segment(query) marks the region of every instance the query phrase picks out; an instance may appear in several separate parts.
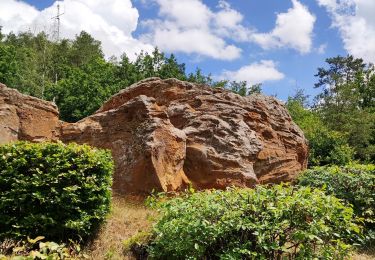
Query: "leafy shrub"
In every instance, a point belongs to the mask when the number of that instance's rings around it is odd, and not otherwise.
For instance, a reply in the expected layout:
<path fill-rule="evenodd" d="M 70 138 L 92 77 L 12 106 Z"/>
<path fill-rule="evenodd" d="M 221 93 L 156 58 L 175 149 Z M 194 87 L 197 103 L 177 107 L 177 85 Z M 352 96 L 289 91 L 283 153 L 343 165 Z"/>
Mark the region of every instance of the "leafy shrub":
<path fill-rule="evenodd" d="M 49 241 L 43 242 L 44 238 L 42 235 L 33 239 L 28 238 L 26 241 L 21 241 L 17 242 L 10 240 L 5 244 L 12 246 L 7 249 L 5 254 L 0 253 L 0 260 L 5 260 L 9 259 L 16 260 L 30 260 L 39 259 L 58 260 L 62 259 L 67 260 L 79 259 L 88 258 L 87 255 L 83 254 L 79 245 L 74 243 L 70 243 L 69 245 L 63 244 L 58 244 L 54 242 Z M 8 252 L 11 251 L 11 253 Z"/>
<path fill-rule="evenodd" d="M 307 170 L 300 176 L 298 181 L 300 186 L 309 186 L 323 188 L 327 194 L 333 195 L 348 202 L 353 206 L 354 212 L 356 215 L 363 219 L 365 230 L 365 242 L 373 242 L 375 238 L 375 165 L 351 165 L 343 167 L 336 166 L 326 167 L 317 167 Z"/>
<path fill-rule="evenodd" d="M 353 160 L 354 156 L 354 150 L 347 143 L 347 141 L 343 134 L 335 131 L 329 130 L 325 127 L 321 128 L 317 128 L 312 132 L 305 132 L 306 136 L 309 142 L 310 151 L 309 158 L 309 166 L 334 165 L 345 165 L 349 163 Z"/>
<path fill-rule="evenodd" d="M 141 231 L 131 237 L 127 239 L 122 242 L 123 246 L 124 253 L 131 252 L 138 257 L 136 258 L 138 259 L 146 259 L 147 257 L 147 244 L 150 240 L 152 235 L 153 234 L 147 231 Z"/>
<path fill-rule="evenodd" d="M 112 171 L 113 171 L 113 163 L 109 152 L 92 148 L 90 146 L 73 144 L 65 145 L 61 143 L 42 143 L 36 144 L 24 142 L 0 146 L 0 238 L 21 238 L 27 236 L 46 235 L 48 239 L 63 239 L 70 238 L 74 239 L 89 236 L 104 219 L 110 208 Z"/>
<path fill-rule="evenodd" d="M 155 205 L 160 208 L 162 215 L 154 227 L 153 236 L 148 249 L 151 258 L 160 259 L 278 259 L 285 257 L 304 259 L 319 257 L 326 259 L 341 258 L 349 253 L 350 247 L 346 242 L 351 236 L 360 232 L 358 227 L 353 222 L 353 210 L 345 206 L 335 197 L 326 195 L 321 191 L 306 186 L 299 189 L 289 186 L 276 185 L 270 188 L 260 186 L 255 189 L 234 189 L 226 191 L 210 191 L 195 193 L 160 202 Z"/>

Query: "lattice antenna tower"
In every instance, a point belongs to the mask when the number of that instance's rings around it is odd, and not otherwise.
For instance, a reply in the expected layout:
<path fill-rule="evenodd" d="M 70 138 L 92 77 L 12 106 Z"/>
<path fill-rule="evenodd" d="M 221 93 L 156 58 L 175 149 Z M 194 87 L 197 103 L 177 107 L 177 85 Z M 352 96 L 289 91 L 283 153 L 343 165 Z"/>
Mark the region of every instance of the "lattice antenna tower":
<path fill-rule="evenodd" d="M 60 13 L 60 4 L 58 1 L 57 8 L 57 15 L 55 15 L 57 16 L 50 18 L 55 20 L 55 24 L 54 37 L 53 37 L 56 42 L 58 42 L 60 39 L 60 17 L 66 12 Z"/>

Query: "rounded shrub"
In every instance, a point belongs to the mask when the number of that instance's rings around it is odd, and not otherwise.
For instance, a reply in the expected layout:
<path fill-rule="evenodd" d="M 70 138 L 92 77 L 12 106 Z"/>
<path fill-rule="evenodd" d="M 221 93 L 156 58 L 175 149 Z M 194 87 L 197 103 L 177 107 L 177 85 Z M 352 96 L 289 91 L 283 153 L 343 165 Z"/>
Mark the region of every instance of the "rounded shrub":
<path fill-rule="evenodd" d="M 350 247 L 347 243 L 351 236 L 360 232 L 358 226 L 353 223 L 353 210 L 343 205 L 340 200 L 332 196 L 325 195 L 322 191 L 308 187 L 297 188 L 290 186 L 276 185 L 268 188 L 260 186 L 255 189 L 233 189 L 226 191 L 208 191 L 190 194 L 156 203 L 161 212 L 161 216 L 153 229 L 152 237 L 148 246 L 148 251 L 152 259 L 281 259 L 285 257 L 289 259 L 340 259 L 349 254 Z"/>
<path fill-rule="evenodd" d="M 91 235 L 105 218 L 110 208 L 113 163 L 110 153 L 105 150 L 96 149 L 86 145 L 54 143 L 38 143 L 19 142 L 11 144 L 0 146 L 0 238 L 20 238 L 28 236 L 33 237 L 40 235 L 46 236 L 47 239 L 53 239 L 57 240 L 85 238 Z"/>
<path fill-rule="evenodd" d="M 326 194 L 333 195 L 345 201 L 353 206 L 354 212 L 358 217 L 360 217 L 364 227 L 364 238 L 363 243 L 374 243 L 375 239 L 375 165 L 369 165 L 351 164 L 353 165 L 344 166 L 316 167 L 305 171 L 298 179 L 298 184 L 302 186 L 309 186 L 319 188 L 323 188 Z"/>

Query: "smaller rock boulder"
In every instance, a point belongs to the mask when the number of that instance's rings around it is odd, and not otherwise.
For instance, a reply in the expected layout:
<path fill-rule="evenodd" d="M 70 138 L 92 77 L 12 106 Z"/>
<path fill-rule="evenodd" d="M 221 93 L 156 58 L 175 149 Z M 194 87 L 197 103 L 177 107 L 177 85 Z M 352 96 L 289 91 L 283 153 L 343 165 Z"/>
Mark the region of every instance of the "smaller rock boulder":
<path fill-rule="evenodd" d="M 54 140 L 58 139 L 60 122 L 58 117 L 59 115 L 58 109 L 54 103 L 46 101 L 33 97 L 19 93 L 17 90 L 9 88 L 0 83 L 0 144 L 5 144 L 17 140 L 36 141 Z"/>

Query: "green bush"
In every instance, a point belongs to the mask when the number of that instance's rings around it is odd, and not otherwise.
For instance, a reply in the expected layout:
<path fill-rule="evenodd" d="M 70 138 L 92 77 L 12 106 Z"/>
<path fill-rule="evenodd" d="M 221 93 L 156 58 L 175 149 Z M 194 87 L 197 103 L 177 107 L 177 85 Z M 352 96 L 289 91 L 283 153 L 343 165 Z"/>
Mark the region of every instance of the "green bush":
<path fill-rule="evenodd" d="M 28 236 L 44 235 L 49 239 L 85 238 L 91 234 L 105 218 L 110 209 L 111 187 L 113 164 L 109 151 L 95 149 L 89 146 L 73 144 L 65 145 L 61 143 L 37 143 L 18 142 L 0 147 L 0 238 L 20 238 Z"/>
<path fill-rule="evenodd" d="M 375 239 L 375 165 L 353 165 L 355 164 L 342 167 L 337 166 L 325 167 L 317 167 L 307 170 L 300 176 L 298 181 L 299 185 L 323 188 L 327 194 L 333 195 L 348 202 L 353 206 L 354 212 L 357 216 L 363 219 L 365 239 L 363 242 L 373 242 Z"/>
<path fill-rule="evenodd" d="M 349 163 L 353 160 L 354 156 L 354 150 L 348 145 L 345 137 L 340 133 L 335 131 L 329 130 L 326 127 L 320 128 L 317 127 L 313 132 L 306 132 L 306 136 L 309 142 L 310 151 L 309 156 L 309 166 L 334 165 L 345 165 Z"/>
<path fill-rule="evenodd" d="M 336 165 L 344 165 L 350 163 L 354 157 L 354 149 L 348 145 L 348 138 L 345 134 L 335 131 L 329 129 L 317 113 L 311 110 L 304 108 L 300 101 L 289 98 L 287 105 L 288 110 L 294 121 L 303 131 L 309 143 L 309 158 L 308 162 L 309 166 Z"/>
<path fill-rule="evenodd" d="M 149 244 L 148 251 L 152 259 L 280 259 L 284 257 L 303 259 L 310 259 L 317 257 L 324 259 L 338 259 L 348 255 L 350 248 L 346 241 L 360 232 L 358 227 L 353 222 L 353 210 L 345 206 L 335 197 L 325 195 L 322 191 L 306 187 L 297 189 L 291 186 L 276 185 L 270 188 L 260 186 L 255 189 L 234 189 L 226 191 L 210 191 L 195 193 L 160 202 L 156 204 L 161 211 L 161 217 L 155 225 L 153 231 L 153 236 Z"/>

